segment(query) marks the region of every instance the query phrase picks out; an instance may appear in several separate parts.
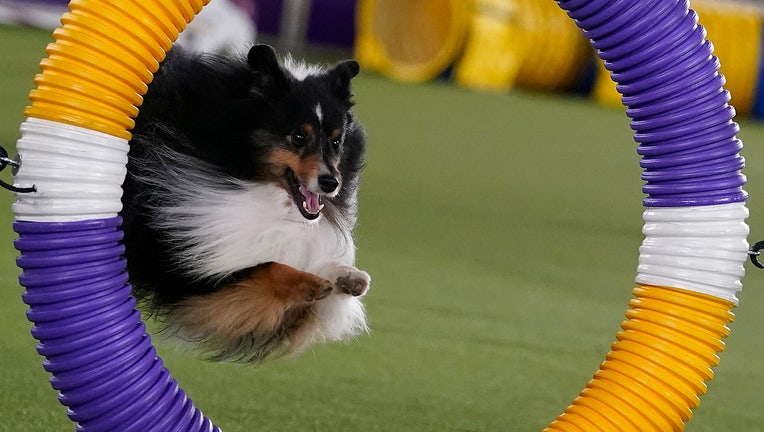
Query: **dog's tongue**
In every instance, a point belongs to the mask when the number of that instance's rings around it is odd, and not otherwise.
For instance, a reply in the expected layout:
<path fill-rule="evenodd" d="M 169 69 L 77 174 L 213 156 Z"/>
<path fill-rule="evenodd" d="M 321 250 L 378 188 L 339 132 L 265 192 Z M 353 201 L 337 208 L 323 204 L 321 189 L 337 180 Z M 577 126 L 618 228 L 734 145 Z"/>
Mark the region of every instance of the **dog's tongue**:
<path fill-rule="evenodd" d="M 319 195 L 315 193 L 308 191 L 304 186 L 300 186 L 299 190 L 305 199 L 305 205 L 307 210 L 312 213 L 317 213 L 321 210 L 320 204 Z"/>

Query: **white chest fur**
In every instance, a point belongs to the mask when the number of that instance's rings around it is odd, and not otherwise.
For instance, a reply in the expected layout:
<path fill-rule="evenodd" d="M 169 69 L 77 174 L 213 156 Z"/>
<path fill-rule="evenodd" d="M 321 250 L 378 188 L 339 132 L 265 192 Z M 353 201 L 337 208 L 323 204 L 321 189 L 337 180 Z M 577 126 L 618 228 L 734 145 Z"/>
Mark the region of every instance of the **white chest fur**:
<path fill-rule="evenodd" d="M 203 278 L 221 278 L 236 271 L 270 261 L 277 261 L 301 270 L 315 273 L 330 261 L 350 265 L 354 264 L 355 248 L 350 232 L 344 232 L 327 221 L 323 216 L 313 221 L 304 220 L 286 191 L 274 185 L 267 184 L 241 183 L 236 188 L 208 186 L 176 191 L 178 199 L 175 204 L 165 205 L 154 209 L 161 215 L 154 224 L 169 235 L 176 253 L 179 268 L 192 276 Z"/>

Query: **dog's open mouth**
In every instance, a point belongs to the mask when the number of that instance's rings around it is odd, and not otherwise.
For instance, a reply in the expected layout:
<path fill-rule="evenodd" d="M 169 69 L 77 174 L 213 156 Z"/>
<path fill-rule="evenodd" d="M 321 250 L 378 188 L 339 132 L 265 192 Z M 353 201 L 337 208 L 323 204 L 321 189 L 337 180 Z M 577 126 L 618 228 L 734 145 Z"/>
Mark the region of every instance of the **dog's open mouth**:
<path fill-rule="evenodd" d="M 286 173 L 286 177 L 289 187 L 291 195 L 300 213 L 308 220 L 313 220 L 317 218 L 324 206 L 321 196 L 308 190 L 304 185 L 300 184 L 292 170 L 288 169 Z"/>

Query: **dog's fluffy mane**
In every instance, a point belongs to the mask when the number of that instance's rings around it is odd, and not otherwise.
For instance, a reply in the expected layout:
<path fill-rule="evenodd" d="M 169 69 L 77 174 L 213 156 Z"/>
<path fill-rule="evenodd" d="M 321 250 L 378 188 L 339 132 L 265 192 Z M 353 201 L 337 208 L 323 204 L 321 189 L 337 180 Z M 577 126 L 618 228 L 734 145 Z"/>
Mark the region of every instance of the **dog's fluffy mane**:
<path fill-rule="evenodd" d="M 337 196 L 327 202 L 320 218 L 307 221 L 292 203 L 288 192 L 276 184 L 262 181 L 257 160 L 262 156 L 255 142 L 276 139 L 266 128 L 278 114 L 279 103 L 268 98 L 267 87 L 252 90 L 253 80 L 271 78 L 254 76 L 244 55 L 228 58 L 183 52 L 175 46 L 156 75 L 134 127 L 123 202 L 128 263 L 134 291 L 149 312 L 165 323 L 167 331 L 207 347 L 214 358 L 224 360 L 258 361 L 273 353 L 298 351 L 318 340 L 338 340 L 366 331 L 364 308 L 357 296 L 333 295 L 315 303 L 309 312 L 314 318 L 285 349 L 277 336 L 267 341 L 245 336 L 232 343 L 217 345 L 209 337 L 179 325 L 173 314 L 176 306 L 191 296 L 203 296 L 235 276 L 238 271 L 269 262 L 279 262 L 303 271 L 317 274 L 330 264 L 354 265 L 355 253 L 352 231 L 356 222 L 357 190 L 359 173 L 363 165 L 365 135 L 350 109 L 350 93 L 347 98 L 346 148 L 339 167 L 344 182 Z M 282 71 L 288 79 L 298 81 L 309 80 L 327 73 L 325 68 L 286 57 L 281 62 Z"/>

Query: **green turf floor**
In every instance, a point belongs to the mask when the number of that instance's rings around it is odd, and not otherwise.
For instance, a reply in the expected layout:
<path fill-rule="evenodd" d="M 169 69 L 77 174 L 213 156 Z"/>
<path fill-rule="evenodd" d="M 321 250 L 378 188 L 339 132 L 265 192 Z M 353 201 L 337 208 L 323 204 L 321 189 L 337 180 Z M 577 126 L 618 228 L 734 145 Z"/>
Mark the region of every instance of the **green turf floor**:
<path fill-rule="evenodd" d="M 604 108 L 586 99 L 522 92 L 497 95 L 466 91 L 449 84 L 400 85 L 366 73 L 355 80 L 358 115 L 367 126 L 369 138 L 368 164 L 360 193 L 359 265 L 373 276 L 373 287 L 366 300 L 372 332 L 352 343 L 319 346 L 298 359 L 268 363 L 257 368 L 206 363 L 162 340 L 155 339 L 160 354 L 189 395 L 226 432 L 260 431 L 403 432 L 452 431 L 538 431 L 556 417 L 581 390 L 607 352 L 625 312 L 634 280 L 642 222 L 638 157 L 624 113 Z M 63 431 L 73 429 L 48 382 L 25 318 L 12 242 L 10 194 L 0 192 L 0 431 Z M 686 431 L 764 431 L 764 274 L 749 266 L 740 308 L 714 381 Z M 27 94 L 50 33 L 0 26 L 0 142 L 9 146 L 17 137 Z M 764 126 L 742 120 L 749 179 L 751 242 L 764 238 Z"/>

